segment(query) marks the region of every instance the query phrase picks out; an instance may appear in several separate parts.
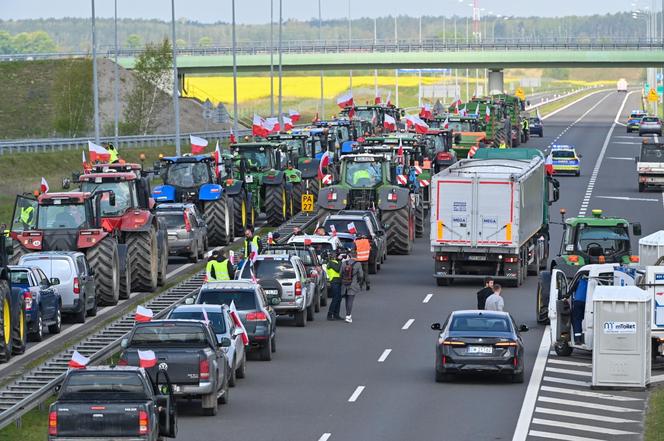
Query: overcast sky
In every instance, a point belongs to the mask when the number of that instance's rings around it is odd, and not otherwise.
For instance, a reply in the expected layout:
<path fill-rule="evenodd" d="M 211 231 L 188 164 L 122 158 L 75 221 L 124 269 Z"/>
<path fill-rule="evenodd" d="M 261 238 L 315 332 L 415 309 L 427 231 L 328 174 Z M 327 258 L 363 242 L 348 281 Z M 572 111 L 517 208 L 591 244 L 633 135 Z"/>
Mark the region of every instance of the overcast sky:
<path fill-rule="evenodd" d="M 661 0 L 559 0 L 553 1 L 531 0 L 479 0 L 480 7 L 485 9 L 484 14 L 491 12 L 504 15 L 537 16 L 585 15 L 610 13 L 634 9 L 633 3 L 642 8 L 652 3 L 661 4 Z M 429 15 L 470 15 L 472 0 L 350 0 L 352 18 L 394 15 L 408 15 L 412 16 Z M 59 17 L 86 17 L 90 15 L 91 0 L 0 0 L 0 19 L 15 19 Z M 219 21 L 231 21 L 230 0 L 176 0 L 176 16 L 207 23 Z M 119 16 L 130 18 L 152 18 L 170 20 L 170 0 L 118 0 Z M 269 23 L 270 0 L 236 0 L 237 21 L 241 23 Z M 293 18 L 304 20 L 318 16 L 318 2 L 314 0 L 283 0 L 283 19 Z M 348 0 L 321 0 L 323 18 L 346 17 L 348 13 Z M 113 17 L 113 0 L 96 0 L 97 17 Z M 278 11 L 278 0 L 273 0 L 275 4 L 275 18 Z"/>

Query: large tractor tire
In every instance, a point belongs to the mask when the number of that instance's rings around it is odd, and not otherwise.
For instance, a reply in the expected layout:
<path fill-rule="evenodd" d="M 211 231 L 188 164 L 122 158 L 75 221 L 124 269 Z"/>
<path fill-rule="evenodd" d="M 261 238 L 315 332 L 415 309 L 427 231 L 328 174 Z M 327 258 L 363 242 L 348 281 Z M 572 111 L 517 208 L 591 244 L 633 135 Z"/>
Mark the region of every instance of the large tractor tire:
<path fill-rule="evenodd" d="M 232 214 L 232 210 L 229 206 L 228 198 L 224 194 L 221 199 L 205 203 L 204 208 L 204 217 L 206 220 L 208 228 L 208 236 L 210 245 L 215 246 L 224 246 L 233 242 Z"/>
<path fill-rule="evenodd" d="M 305 181 L 300 181 L 302 182 L 292 184 L 291 199 L 291 216 L 298 214 L 302 209 L 302 194 L 304 193 Z"/>
<path fill-rule="evenodd" d="M 493 141 L 493 147 L 495 148 L 499 148 L 499 147 L 503 141 L 506 145 L 510 145 L 509 140 L 507 136 L 509 136 L 505 133 L 504 129 L 497 129 L 495 133 Z"/>
<path fill-rule="evenodd" d="M 126 268 L 121 269 L 120 283 L 120 290 L 119 299 L 129 299 L 132 291 L 132 267 L 131 262 L 127 262 Z M 127 255 L 127 260 L 129 257 Z"/>
<path fill-rule="evenodd" d="M 425 211 L 423 203 L 421 197 L 419 203 L 415 208 L 415 238 L 420 238 L 424 236 Z"/>
<path fill-rule="evenodd" d="M 13 340 L 11 335 L 13 326 L 12 319 L 11 306 L 10 302 L 11 298 L 10 285 L 6 280 L 0 280 L 0 309 L 1 307 L 0 316 L 2 319 L 2 338 L 0 338 L 0 361 L 8 361 L 11 357 L 13 350 Z"/>
<path fill-rule="evenodd" d="M 265 192 L 265 211 L 267 216 L 268 224 L 272 226 L 279 226 L 288 219 L 288 206 L 289 205 L 288 196 L 285 186 L 281 185 L 274 185 L 272 186 L 267 186 Z"/>
<path fill-rule="evenodd" d="M 160 250 L 159 266 L 158 281 L 158 286 L 162 286 L 165 285 L 167 276 L 168 268 L 169 251 L 168 242 L 167 238 L 164 238 L 164 242 Z"/>
<path fill-rule="evenodd" d="M 247 199 L 246 193 L 243 189 L 239 194 L 232 198 L 233 206 L 233 216 L 234 236 L 243 236 L 245 230 L 249 225 L 253 225 L 255 218 L 255 212 L 253 207 Z"/>
<path fill-rule="evenodd" d="M 409 207 L 406 206 L 398 210 L 384 211 L 382 217 L 383 223 L 387 225 L 386 237 L 388 254 L 405 255 L 410 254 L 412 247 L 411 237 L 410 212 Z"/>
<path fill-rule="evenodd" d="M 24 247 L 17 241 L 13 241 L 12 246 L 12 254 L 9 259 L 9 263 L 12 265 L 17 265 L 21 257 L 29 253 L 30 251 Z"/>
<path fill-rule="evenodd" d="M 132 291 L 145 292 L 151 292 L 155 290 L 158 283 L 159 259 L 156 229 L 152 228 L 147 232 L 142 232 L 130 234 L 127 239 L 128 251 L 128 262 L 131 267 L 131 283 Z"/>
<path fill-rule="evenodd" d="M 120 289 L 120 275 L 121 271 L 119 262 L 118 247 L 116 239 L 110 236 L 105 238 L 96 245 L 87 251 L 86 256 L 89 264 L 95 273 L 96 284 L 96 297 L 101 305 L 116 305 L 119 299 Z"/>

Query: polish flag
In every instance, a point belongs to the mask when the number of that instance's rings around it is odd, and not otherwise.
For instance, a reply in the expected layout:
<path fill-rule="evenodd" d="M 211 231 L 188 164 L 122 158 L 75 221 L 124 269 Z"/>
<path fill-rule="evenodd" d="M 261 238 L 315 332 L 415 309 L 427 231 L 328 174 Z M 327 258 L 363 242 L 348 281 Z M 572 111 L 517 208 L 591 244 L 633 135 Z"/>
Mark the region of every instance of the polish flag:
<path fill-rule="evenodd" d="M 464 103 L 464 106 L 462 110 L 461 108 L 461 115 L 463 116 L 467 116 L 468 112 L 467 114 L 467 107 Z"/>
<path fill-rule="evenodd" d="M 459 101 L 461 100 L 457 100 L 456 102 L 455 100 L 455 107 L 454 114 L 457 115 L 459 114 Z"/>
<path fill-rule="evenodd" d="M 318 111 L 312 121 L 312 123 L 315 123 L 320 121 L 319 115 Z"/>
<path fill-rule="evenodd" d="M 337 235 L 337 231 L 335 225 L 331 224 L 330 227 L 330 231 L 332 236 L 336 236 Z"/>
<path fill-rule="evenodd" d="M 256 262 L 258 254 L 258 250 L 256 245 L 252 242 L 251 245 L 250 253 L 248 257 L 250 262 L 252 266 Z"/>
<path fill-rule="evenodd" d="M 105 148 L 90 141 L 88 141 L 88 149 L 90 154 L 90 158 L 91 162 L 108 162 L 110 159 L 110 155 L 109 151 L 105 149 Z"/>
<path fill-rule="evenodd" d="M 353 106 L 354 104 L 352 92 L 343 95 L 337 99 L 337 105 L 342 109 L 346 107 Z"/>
<path fill-rule="evenodd" d="M 485 115 L 485 121 L 488 122 L 490 121 L 490 108 L 487 104 Z"/>
<path fill-rule="evenodd" d="M 289 116 L 292 121 L 293 124 L 296 124 L 300 119 L 301 117 L 300 112 L 294 109 L 290 109 L 289 112 Z"/>
<path fill-rule="evenodd" d="M 87 160 L 85 155 L 85 151 L 83 149 L 82 154 L 82 164 L 84 169 L 88 168 L 87 167 Z"/>
<path fill-rule="evenodd" d="M 380 105 L 381 103 L 381 97 L 380 95 L 376 95 L 374 99 L 374 104 L 376 105 Z"/>
<path fill-rule="evenodd" d="M 254 269 L 250 267 L 251 280 L 254 284 L 258 283 L 258 279 L 257 279 L 253 270 Z"/>
<path fill-rule="evenodd" d="M 329 151 L 325 151 L 322 156 L 319 163 L 318 172 L 318 179 L 321 180 L 325 176 L 324 169 L 328 167 L 330 163 L 331 158 L 330 153 Z"/>
<path fill-rule="evenodd" d="M 425 104 L 421 109 L 419 113 L 419 116 L 420 118 L 429 119 L 432 117 L 432 112 L 430 106 L 427 104 Z"/>
<path fill-rule="evenodd" d="M 73 352 L 72 357 L 68 363 L 68 367 L 74 369 L 83 369 L 89 364 L 90 360 L 89 358 L 84 356 L 77 351 Z"/>
<path fill-rule="evenodd" d="M 347 229 L 349 233 L 354 235 L 357 234 L 357 230 L 355 226 L 354 222 L 349 222 L 351 223 L 347 224 Z"/>
<path fill-rule="evenodd" d="M 448 129 L 449 127 L 449 117 L 446 117 L 445 122 L 444 120 L 443 127 L 444 129 Z"/>
<path fill-rule="evenodd" d="M 388 91 L 388 95 L 387 97 L 386 104 L 387 106 L 391 106 L 392 102 L 391 104 L 391 91 Z"/>
<path fill-rule="evenodd" d="M 190 139 L 191 147 L 192 154 L 200 154 L 204 153 L 205 148 L 208 146 L 208 141 L 202 138 L 196 136 L 190 135 Z"/>
<path fill-rule="evenodd" d="M 221 173 L 221 166 L 222 168 L 221 161 L 221 152 L 219 144 L 219 142 L 217 141 L 214 154 L 215 158 L 215 172 L 217 177 L 219 177 Z M 231 136 L 233 136 L 232 132 L 231 131 Z"/>
<path fill-rule="evenodd" d="M 274 117 L 269 117 L 264 120 L 263 128 L 266 130 L 268 134 L 273 133 L 277 133 L 281 130 L 278 118 Z"/>
<path fill-rule="evenodd" d="M 149 322 L 153 318 L 154 314 L 152 310 L 148 308 L 146 308 L 140 305 L 138 305 L 135 313 L 135 317 L 134 318 L 136 322 Z"/>
<path fill-rule="evenodd" d="M 41 193 L 47 193 L 49 190 L 49 186 L 45 178 L 43 177 L 42 176 L 40 187 Z"/>
<path fill-rule="evenodd" d="M 264 127 L 265 123 L 265 119 L 256 114 L 254 114 L 252 125 L 252 135 L 258 137 L 266 137 L 270 132 Z"/>
<path fill-rule="evenodd" d="M 272 232 L 268 232 L 267 239 L 269 245 L 273 245 L 274 243 L 273 234 Z"/>
<path fill-rule="evenodd" d="M 246 346 L 249 344 L 249 340 L 247 332 L 240 318 L 234 302 L 233 300 L 229 308 L 230 315 L 236 327 L 240 328 L 242 331 L 241 337 L 244 345 Z"/>
<path fill-rule="evenodd" d="M 547 155 L 545 163 L 545 170 L 548 175 L 553 175 L 554 173 L 553 162 L 552 158 L 552 154 L 550 153 L 551 154 Z"/>
<path fill-rule="evenodd" d="M 480 103 L 478 102 L 475 112 L 476 115 L 479 115 L 480 109 Z"/>
<path fill-rule="evenodd" d="M 473 158 L 479 148 L 479 146 L 475 145 L 473 145 L 470 149 L 468 153 L 468 158 Z"/>
<path fill-rule="evenodd" d="M 143 351 L 139 349 L 138 351 L 139 363 L 139 367 L 146 369 L 154 367 L 157 363 L 157 359 L 154 351 L 150 350 Z"/>
<path fill-rule="evenodd" d="M 399 147 L 397 151 L 397 157 L 402 158 L 403 158 L 404 154 L 403 145 L 401 138 L 399 142 Z"/>
<path fill-rule="evenodd" d="M 391 116 L 385 113 L 384 117 L 384 121 L 383 125 L 385 129 L 393 131 L 397 130 L 396 129 L 396 123 L 395 119 Z"/>
<path fill-rule="evenodd" d="M 410 128 L 414 127 L 416 132 L 416 133 L 423 134 L 427 133 L 429 126 L 422 120 L 418 116 L 412 115 L 408 115 L 406 119 L 407 126 Z"/>
<path fill-rule="evenodd" d="M 234 133 L 232 129 L 230 131 L 229 141 L 232 145 L 233 144 L 237 143 L 237 140 Z"/>
<path fill-rule="evenodd" d="M 294 127 L 294 123 L 292 119 L 292 118 L 285 116 L 283 117 L 284 125 L 284 130 L 287 131 L 292 130 Z"/>

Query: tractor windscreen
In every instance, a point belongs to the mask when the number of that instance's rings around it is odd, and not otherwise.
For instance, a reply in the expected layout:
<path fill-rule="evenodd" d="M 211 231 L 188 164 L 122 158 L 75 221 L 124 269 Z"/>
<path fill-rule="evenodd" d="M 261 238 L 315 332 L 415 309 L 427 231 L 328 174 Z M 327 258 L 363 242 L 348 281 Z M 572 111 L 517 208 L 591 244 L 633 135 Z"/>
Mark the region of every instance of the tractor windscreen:
<path fill-rule="evenodd" d="M 348 140 L 350 139 L 350 135 L 349 130 L 347 126 L 338 126 L 336 129 L 337 139 L 339 142 L 343 142 Z"/>
<path fill-rule="evenodd" d="M 451 121 L 453 122 L 449 122 L 449 129 L 450 129 L 456 132 L 469 132 L 473 131 L 473 129 L 470 123 L 471 122 L 457 121 Z"/>
<path fill-rule="evenodd" d="M 356 110 L 354 115 L 354 119 L 355 118 L 361 121 L 371 121 L 375 119 L 377 120 L 377 116 L 375 110 L 371 109 L 367 109 L 363 110 Z"/>
<path fill-rule="evenodd" d="M 621 252 L 627 252 L 630 247 L 630 239 L 627 233 L 626 227 L 606 227 L 594 226 L 585 228 L 579 230 L 577 243 L 578 249 L 592 256 L 609 255 Z"/>
<path fill-rule="evenodd" d="M 361 188 L 374 187 L 378 185 L 382 182 L 382 169 L 380 163 L 370 162 L 352 162 L 347 165 L 345 177 L 346 184 L 354 188 Z"/>
<path fill-rule="evenodd" d="M 297 153 L 301 156 L 304 155 L 308 156 L 311 154 L 305 150 L 306 140 L 304 139 L 292 139 L 288 140 L 285 140 L 286 145 L 289 152 Z"/>
<path fill-rule="evenodd" d="M 167 172 L 164 178 L 164 184 L 177 187 L 188 188 L 197 187 L 204 184 L 212 183 L 211 178 L 210 168 L 207 162 L 183 162 L 179 163 L 174 163 L 169 165 Z"/>
<path fill-rule="evenodd" d="M 41 205 L 39 208 L 37 229 L 72 229 L 87 228 L 85 204 L 64 204 L 62 205 Z"/>
<path fill-rule="evenodd" d="M 256 149 L 243 149 L 239 151 L 239 156 L 246 159 L 248 167 L 258 169 L 262 169 L 271 167 L 268 155 L 263 147 Z"/>
<path fill-rule="evenodd" d="M 131 190 L 128 182 L 108 182 L 104 183 L 84 182 L 81 187 L 82 191 L 89 192 L 108 190 L 113 191 L 115 195 L 115 205 L 111 207 L 109 193 L 103 193 L 101 196 L 101 217 L 112 216 L 117 216 L 121 215 L 129 208 L 137 206 L 136 196 Z"/>

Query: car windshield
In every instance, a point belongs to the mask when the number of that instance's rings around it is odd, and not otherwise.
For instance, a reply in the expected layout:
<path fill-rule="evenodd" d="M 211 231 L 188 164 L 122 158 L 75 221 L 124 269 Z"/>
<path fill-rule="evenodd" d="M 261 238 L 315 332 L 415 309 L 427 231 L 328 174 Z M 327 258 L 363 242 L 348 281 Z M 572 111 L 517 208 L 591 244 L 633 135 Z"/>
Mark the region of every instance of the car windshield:
<path fill-rule="evenodd" d="M 643 117 L 642 122 L 643 123 L 658 123 L 659 121 L 659 119 L 655 117 Z"/>
<path fill-rule="evenodd" d="M 638 119 L 643 117 L 643 115 L 642 113 L 634 112 L 635 113 L 631 113 L 630 116 L 631 119 Z"/>
<path fill-rule="evenodd" d="M 618 252 L 623 252 L 629 249 L 630 240 L 625 227 L 598 227 L 587 227 L 579 230 L 577 244 L 579 249 L 591 255 L 599 254 L 602 251 L 607 254 Z"/>
<path fill-rule="evenodd" d="M 354 116 L 354 118 L 358 119 L 362 121 L 370 121 L 374 118 L 378 118 L 377 117 L 375 110 L 371 109 L 366 109 L 362 110 L 356 110 Z"/>
<path fill-rule="evenodd" d="M 216 335 L 217 334 L 226 334 L 226 326 L 225 321 L 221 312 L 207 311 L 207 320 L 209 320 Z M 187 319 L 204 321 L 206 318 L 202 311 L 203 310 L 193 311 L 183 311 L 175 310 L 169 315 L 168 319 Z"/>
<path fill-rule="evenodd" d="M 538 118 L 529 118 L 529 123 L 532 124 L 540 124 L 541 122 L 542 121 Z"/>
<path fill-rule="evenodd" d="M 553 158 L 568 159 L 573 159 L 577 156 L 575 156 L 575 152 L 570 150 L 555 150 L 551 153 Z"/>
<path fill-rule="evenodd" d="M 203 184 L 211 183 L 211 179 L 210 168 L 207 162 L 181 162 L 179 163 L 173 163 L 168 166 L 167 172 L 164 178 L 164 184 L 187 188 L 196 187 Z"/>
<path fill-rule="evenodd" d="M 148 326 L 138 327 L 133 334 L 130 345 L 135 346 L 158 346 L 160 345 L 177 346 L 203 347 L 208 345 L 208 341 L 205 334 L 204 329 L 201 325 L 187 324 L 165 323 L 167 324 L 155 324 Z"/>
<path fill-rule="evenodd" d="M 243 148 L 239 150 L 239 157 L 247 159 L 247 166 L 251 168 L 261 169 L 268 168 L 271 166 L 268 155 L 264 147 L 257 148 Z"/>
<path fill-rule="evenodd" d="M 316 250 L 316 253 L 320 255 L 322 252 L 327 251 L 332 251 L 333 247 L 331 243 L 327 242 L 313 242 L 308 246 Z M 304 242 L 294 242 L 297 243 L 301 244 Z"/>
<path fill-rule="evenodd" d="M 305 249 L 296 248 L 294 249 L 277 249 L 279 250 L 268 249 L 263 252 L 263 254 L 275 254 L 279 255 L 288 254 L 293 254 L 301 258 L 303 264 L 306 266 L 314 265 L 313 258 L 309 250 Z"/>
<path fill-rule="evenodd" d="M 345 176 L 346 184 L 352 187 L 363 188 L 370 187 L 374 187 L 382 181 L 382 164 L 378 162 L 348 162 L 346 165 L 346 172 Z"/>
<path fill-rule="evenodd" d="M 456 121 L 454 122 L 449 122 L 448 124 L 448 128 L 456 132 L 468 132 L 473 131 L 470 122 L 466 122 Z M 441 128 L 443 124 L 441 122 Z"/>
<path fill-rule="evenodd" d="M 181 213 L 159 213 L 158 216 L 159 218 L 164 220 L 166 224 L 168 230 L 184 229 L 185 227 L 184 213 L 180 212 Z"/>
<path fill-rule="evenodd" d="M 39 205 L 37 229 L 72 229 L 87 228 L 85 208 L 85 204 L 64 204 L 62 205 Z"/>
<path fill-rule="evenodd" d="M 13 284 L 20 284 L 25 285 L 29 284 L 29 278 L 28 271 L 26 270 L 10 270 L 10 283 Z"/>
<path fill-rule="evenodd" d="M 370 234 L 369 230 L 366 223 L 361 220 L 337 219 L 327 219 L 323 225 L 328 233 L 332 233 L 331 226 L 333 224 L 337 232 L 348 232 L 348 225 L 352 222 L 354 225 L 358 235 L 362 235 L 369 236 Z"/>
<path fill-rule="evenodd" d="M 664 155 L 664 150 L 659 145 L 643 144 L 641 150 L 640 161 L 647 162 L 662 162 Z"/>
<path fill-rule="evenodd" d="M 256 303 L 255 292 L 252 290 L 209 290 L 207 289 L 200 292 L 197 303 L 202 304 L 206 304 L 225 305 L 230 306 L 233 301 L 238 311 L 245 310 L 256 310 Z"/>
<path fill-rule="evenodd" d="M 511 328 L 507 319 L 502 317 L 457 316 L 453 318 L 449 328 L 450 332 L 510 332 Z"/>
<path fill-rule="evenodd" d="M 114 192 L 115 198 L 115 206 L 110 206 L 110 196 L 108 192 L 101 195 L 101 216 L 117 216 L 123 214 L 127 209 L 138 204 L 133 204 L 133 199 L 131 190 L 128 182 L 109 182 L 103 183 L 83 182 L 81 186 L 81 191 L 93 193 L 96 190 L 110 190 Z"/>
<path fill-rule="evenodd" d="M 255 262 L 253 266 L 254 274 L 258 279 L 272 278 L 281 280 L 284 279 L 295 279 L 297 276 L 294 268 L 292 264 L 289 260 L 277 259 L 262 259 Z M 251 279 L 251 270 L 250 265 L 244 265 L 241 277 L 243 279 Z"/>
<path fill-rule="evenodd" d="M 140 398 L 147 396 L 146 386 L 139 376 L 137 372 L 108 371 L 102 372 L 98 372 L 81 370 L 74 373 L 70 374 L 60 393 L 59 400 L 94 400 L 102 396 L 106 399 L 115 399 L 119 398 L 126 399 L 132 397 Z"/>
<path fill-rule="evenodd" d="M 31 258 L 23 260 L 22 264 L 27 266 L 40 268 L 48 278 L 58 278 L 62 282 L 70 280 L 72 273 L 72 269 L 70 263 L 67 259 L 59 258 L 54 258 L 43 257 L 39 258 Z"/>

